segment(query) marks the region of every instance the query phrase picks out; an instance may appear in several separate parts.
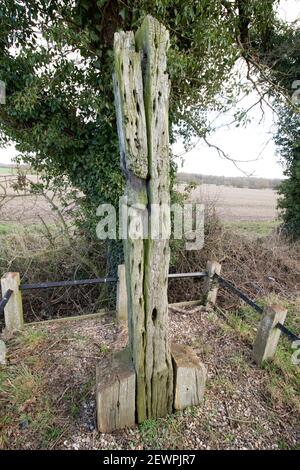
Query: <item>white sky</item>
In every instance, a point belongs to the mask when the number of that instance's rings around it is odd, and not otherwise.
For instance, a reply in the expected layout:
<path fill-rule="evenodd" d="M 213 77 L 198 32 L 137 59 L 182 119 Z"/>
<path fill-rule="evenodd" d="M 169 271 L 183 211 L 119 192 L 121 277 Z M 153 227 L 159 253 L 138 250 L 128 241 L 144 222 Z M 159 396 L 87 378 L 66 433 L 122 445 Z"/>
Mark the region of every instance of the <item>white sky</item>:
<path fill-rule="evenodd" d="M 181 159 L 177 161 L 179 165 L 179 171 L 186 172 L 204 174 L 226 176 L 243 176 L 245 172 L 248 176 L 255 176 L 269 178 L 280 178 L 283 176 L 282 171 L 282 167 L 278 162 L 278 158 L 272 136 L 274 128 L 274 114 L 270 108 L 266 104 L 263 108 L 264 114 L 262 120 L 262 114 L 259 106 L 256 107 L 251 114 L 252 122 L 245 128 L 237 128 L 233 126 L 229 128 L 223 127 L 217 131 L 208 139 L 210 143 L 218 146 L 230 157 L 237 160 L 256 160 L 248 163 L 238 163 L 239 170 L 231 161 L 221 158 L 216 150 L 208 147 L 205 143 L 201 143 L 182 157 L 184 161 L 181 167 Z M 278 9 L 278 13 L 281 18 L 287 21 L 292 22 L 300 17 L 300 0 L 281 0 Z M 258 95 L 252 92 L 252 96 L 247 97 L 247 102 L 241 103 L 246 108 L 258 100 Z M 182 143 L 178 142 L 173 149 L 175 154 L 180 154 L 184 151 Z M 232 121 L 229 116 L 223 115 L 221 124 Z"/>
<path fill-rule="evenodd" d="M 241 176 L 244 172 L 249 175 L 271 178 L 278 178 L 282 177 L 282 169 L 278 162 L 278 157 L 275 153 L 275 148 L 272 138 L 272 128 L 274 125 L 274 118 L 272 110 L 268 107 L 264 105 L 264 114 L 263 118 L 258 106 L 252 113 L 252 122 L 245 128 L 223 127 L 210 137 L 209 142 L 218 146 L 234 159 L 243 160 L 256 160 L 248 163 L 238 163 L 239 169 L 236 168 L 233 163 L 219 156 L 216 150 L 208 148 L 204 143 L 200 144 L 183 156 L 184 162 L 182 167 L 179 159 L 180 171 L 195 173 L 216 175 L 233 176 Z M 300 0 L 281 0 L 278 12 L 281 18 L 287 21 L 295 21 L 296 18 L 300 18 Z M 0 163 L 10 163 L 12 159 L 16 154 L 14 145 L 4 149 L 0 149 Z M 181 153 L 183 149 L 182 143 L 178 142 L 173 148 L 175 154 Z M 253 93 L 249 99 L 254 103 L 258 97 Z M 229 116 L 222 116 L 222 124 L 224 124 Z"/>

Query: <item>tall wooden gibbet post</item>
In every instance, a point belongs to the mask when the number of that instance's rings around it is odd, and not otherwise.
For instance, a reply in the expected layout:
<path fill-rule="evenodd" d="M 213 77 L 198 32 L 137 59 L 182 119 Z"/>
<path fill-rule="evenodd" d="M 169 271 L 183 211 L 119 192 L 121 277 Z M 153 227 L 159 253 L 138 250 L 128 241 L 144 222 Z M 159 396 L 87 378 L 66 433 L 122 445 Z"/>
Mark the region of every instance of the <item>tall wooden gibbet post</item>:
<path fill-rule="evenodd" d="M 166 70 L 166 56 L 169 39 L 169 35 L 165 27 L 148 15 L 135 35 L 131 32 L 120 32 L 115 34 L 115 68 L 114 85 L 122 170 L 126 179 L 126 193 L 128 208 L 145 206 L 144 224 L 138 223 L 134 231 L 134 219 L 127 229 L 127 239 L 124 244 L 128 299 L 129 331 L 129 343 L 137 378 L 136 404 L 138 422 L 148 419 L 163 416 L 172 411 L 173 401 L 173 372 L 167 324 L 168 313 L 167 284 L 169 265 L 169 242 L 160 233 L 158 237 L 152 237 L 154 230 L 152 217 L 153 207 L 164 208 L 161 221 L 167 234 L 170 224 L 169 197 L 169 148 L 168 115 L 169 82 Z M 150 236 L 145 237 L 145 228 Z"/>
<path fill-rule="evenodd" d="M 189 348 L 173 345 L 171 350 L 168 334 L 168 310 L 167 287 L 170 255 L 169 250 L 170 222 L 168 105 L 169 93 L 169 82 L 166 70 L 166 56 L 169 39 L 168 31 L 154 18 L 148 15 L 135 35 L 131 32 L 119 32 L 115 34 L 114 48 L 115 60 L 114 89 L 120 150 L 121 165 L 126 181 L 124 204 L 127 216 L 121 227 L 124 245 L 126 277 L 129 345 L 127 349 L 114 356 L 108 364 L 102 363 L 97 366 L 97 417 L 99 430 L 106 432 L 146 420 L 163 416 L 175 410 L 198 404 L 203 397 L 206 374 L 206 370 Z"/>

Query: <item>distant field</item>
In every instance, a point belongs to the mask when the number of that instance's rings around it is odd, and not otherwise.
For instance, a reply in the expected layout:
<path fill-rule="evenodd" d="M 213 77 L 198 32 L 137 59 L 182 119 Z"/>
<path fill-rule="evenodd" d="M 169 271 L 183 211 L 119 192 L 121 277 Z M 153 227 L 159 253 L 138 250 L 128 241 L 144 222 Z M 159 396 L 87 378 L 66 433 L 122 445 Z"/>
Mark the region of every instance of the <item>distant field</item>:
<path fill-rule="evenodd" d="M 198 201 L 208 205 L 213 205 L 221 219 L 225 221 L 271 221 L 277 218 L 277 212 L 276 208 L 278 195 L 273 189 L 256 189 L 240 188 L 224 186 L 219 186 L 212 184 L 204 184 L 196 187 L 191 193 L 191 200 L 195 202 Z M 178 189 L 184 190 L 185 184 L 180 184 Z"/>
<path fill-rule="evenodd" d="M 55 219 L 55 214 L 51 209 L 50 205 L 43 196 L 37 195 L 32 195 L 28 193 L 20 191 L 21 192 L 16 191 L 13 186 L 17 180 L 17 176 L 13 176 L 13 168 L 0 167 L 0 170 L 6 170 L 6 173 L 0 171 L 0 235 L 4 230 L 3 225 L 11 226 L 15 228 L 20 224 L 26 225 L 34 223 L 42 224 L 42 220 L 48 223 L 52 223 Z M 37 182 L 39 181 L 36 175 L 27 175 L 27 178 L 33 182 Z M 48 191 L 48 196 L 52 197 L 52 193 Z"/>
<path fill-rule="evenodd" d="M 16 169 L 15 168 L 3 167 L 0 166 L 0 175 L 9 175 L 14 174 L 16 173 Z"/>
<path fill-rule="evenodd" d="M 196 187 L 191 193 L 190 197 L 193 202 L 201 202 L 208 206 L 213 206 L 219 216 L 225 223 L 246 222 L 252 223 L 251 230 L 255 232 L 264 231 L 264 226 L 256 227 L 255 222 L 261 223 L 275 221 L 277 217 L 277 193 L 271 189 L 253 189 L 222 186 L 211 184 L 203 184 Z M 33 223 L 41 223 L 41 218 L 48 223 L 55 221 L 55 216 L 48 203 L 42 196 L 23 195 L 14 191 L 12 183 L 15 178 L 4 178 L 4 171 L 12 171 L 12 169 L 0 167 L 0 191 L 0 223 L 9 223 L 13 224 L 18 223 L 24 224 Z M 179 183 L 178 188 L 184 192 L 185 185 Z M 28 176 L 33 181 L 37 181 L 37 176 Z M 271 226 L 267 223 L 266 230 Z M 240 225 L 239 229 L 244 229 Z M 1 197 L 5 197 L 2 201 Z"/>

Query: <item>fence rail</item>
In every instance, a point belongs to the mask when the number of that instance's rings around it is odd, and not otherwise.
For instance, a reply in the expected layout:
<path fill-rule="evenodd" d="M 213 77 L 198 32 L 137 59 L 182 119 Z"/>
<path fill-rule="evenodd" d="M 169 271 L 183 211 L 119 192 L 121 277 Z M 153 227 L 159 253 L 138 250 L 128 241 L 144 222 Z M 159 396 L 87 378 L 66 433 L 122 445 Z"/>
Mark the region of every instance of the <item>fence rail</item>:
<path fill-rule="evenodd" d="M 20 284 L 20 290 L 45 289 L 51 288 L 64 287 L 84 285 L 89 285 L 105 283 L 116 283 L 119 279 L 116 277 L 108 277 L 104 278 L 97 278 L 91 279 L 73 280 L 59 281 L 38 283 L 28 284 Z M 195 278 L 199 278 L 207 276 L 207 272 L 197 272 L 193 273 L 170 273 L 167 278 L 189 278 L 193 277 Z"/>
<path fill-rule="evenodd" d="M 118 281 L 118 278 L 112 277 L 105 278 L 84 279 L 80 280 L 72 280 L 60 281 L 48 282 L 28 284 L 20 284 L 20 290 L 25 291 L 23 290 L 40 289 L 46 289 L 51 288 L 64 287 L 84 285 L 91 285 L 104 283 L 114 283 Z"/>
<path fill-rule="evenodd" d="M 264 308 L 260 306 L 255 302 L 252 300 L 245 294 L 237 288 L 229 281 L 217 274 L 215 274 L 216 277 L 220 285 L 226 288 L 234 293 L 238 296 L 246 303 L 249 305 L 258 312 L 258 313 L 263 314 L 264 310 Z M 280 323 L 278 323 L 274 326 L 278 329 L 284 334 L 288 337 L 289 340 L 293 342 L 296 341 L 300 341 L 300 339 L 297 335 Z"/>
<path fill-rule="evenodd" d="M 276 325 L 277 330 L 278 329 L 289 338 L 289 340 L 293 342 L 296 341 L 300 341 L 300 337 L 299 337 L 294 333 L 283 325 L 284 324 L 278 323 Z"/>
<path fill-rule="evenodd" d="M 169 273 L 168 277 L 169 279 L 174 278 L 192 278 L 190 277 L 199 278 L 205 277 L 207 276 L 207 272 L 205 271 L 201 272 L 187 273 Z"/>
<path fill-rule="evenodd" d="M 105 284 L 112 283 L 118 283 L 119 277 L 105 277 L 103 278 L 59 281 L 27 284 L 19 284 L 18 289 L 22 291 L 37 289 L 48 289 L 62 287 L 67 287 L 85 285 Z M 215 272 L 213 278 L 217 280 L 219 285 L 232 292 L 239 297 L 246 303 L 259 313 L 263 315 L 264 308 L 259 305 L 238 288 L 230 281 Z M 202 272 L 180 273 L 169 273 L 168 278 L 171 279 L 196 278 L 204 278 L 209 276 L 208 271 L 200 271 Z M 275 327 L 277 328 L 292 341 L 299 341 L 300 339 L 297 335 L 280 323 L 277 323 Z M 0 302 L 0 314 L 2 314 L 14 291 L 8 288 Z"/>
<path fill-rule="evenodd" d="M 216 277 L 221 285 L 235 293 L 237 295 L 249 305 L 259 313 L 263 313 L 263 308 L 256 303 L 240 290 L 237 288 L 229 281 L 217 274 L 215 274 Z"/>

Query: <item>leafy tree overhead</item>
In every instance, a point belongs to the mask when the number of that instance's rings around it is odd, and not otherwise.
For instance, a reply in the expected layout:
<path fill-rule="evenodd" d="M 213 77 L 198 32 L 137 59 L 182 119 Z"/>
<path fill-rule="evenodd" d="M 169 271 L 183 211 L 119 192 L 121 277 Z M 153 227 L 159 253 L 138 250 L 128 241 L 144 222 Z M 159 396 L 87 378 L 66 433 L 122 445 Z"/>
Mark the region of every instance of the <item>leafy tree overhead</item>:
<path fill-rule="evenodd" d="M 300 240 L 300 91 L 300 58 L 299 54 L 300 42 L 300 26 L 299 23 L 287 31 L 287 37 L 284 43 L 286 52 L 283 56 L 283 60 L 278 64 L 279 80 L 280 85 L 285 87 L 287 92 L 291 97 L 292 102 L 290 106 L 278 104 L 279 111 L 278 128 L 275 141 L 278 147 L 284 168 L 284 173 L 287 178 L 280 186 L 280 191 L 281 197 L 279 201 L 279 207 L 282 211 L 283 222 L 288 234 Z"/>
<path fill-rule="evenodd" d="M 249 47 L 266 47 L 275 23 L 274 7 L 278 0 L 267 0 L 263 2 L 255 0 L 187 0 L 97 0 L 33 0 L 20 1 L 6 0 L 0 4 L 0 79 L 6 83 L 7 104 L 0 107 L 0 143 L 5 146 L 8 141 L 14 141 L 24 160 L 53 180 L 59 182 L 63 176 L 67 177 L 71 184 L 83 192 L 86 210 L 91 214 L 95 214 L 95 209 L 100 202 L 116 202 L 123 189 L 123 181 L 119 166 L 119 157 L 112 86 L 113 36 L 118 29 L 135 30 L 146 14 L 152 14 L 169 29 L 171 42 L 168 63 L 168 70 L 172 84 L 170 107 L 171 137 L 175 138 L 175 132 L 182 133 L 187 139 L 193 135 L 205 136 L 209 130 L 206 123 L 205 112 L 209 109 L 220 109 L 235 100 L 235 89 L 228 82 L 229 77 L 233 77 L 233 66 Z"/>
<path fill-rule="evenodd" d="M 279 207 L 282 211 L 282 217 L 287 233 L 293 237 L 300 239 L 300 126 L 299 113 L 296 113 L 284 106 L 280 111 L 280 115 L 276 137 L 275 141 L 280 152 L 280 156 L 284 167 L 284 173 L 287 179 L 282 182 L 279 189 L 281 196 L 279 200 Z"/>
<path fill-rule="evenodd" d="M 274 98 L 274 104 L 277 115 L 277 129 L 275 141 L 286 178 L 279 187 L 280 198 L 278 206 L 281 210 L 281 215 L 287 234 L 300 239 L 300 80 L 300 23 L 296 22 L 291 25 L 282 24 L 270 34 L 269 49 L 261 52 L 260 60 L 268 67 L 271 84 L 270 90 Z"/>

